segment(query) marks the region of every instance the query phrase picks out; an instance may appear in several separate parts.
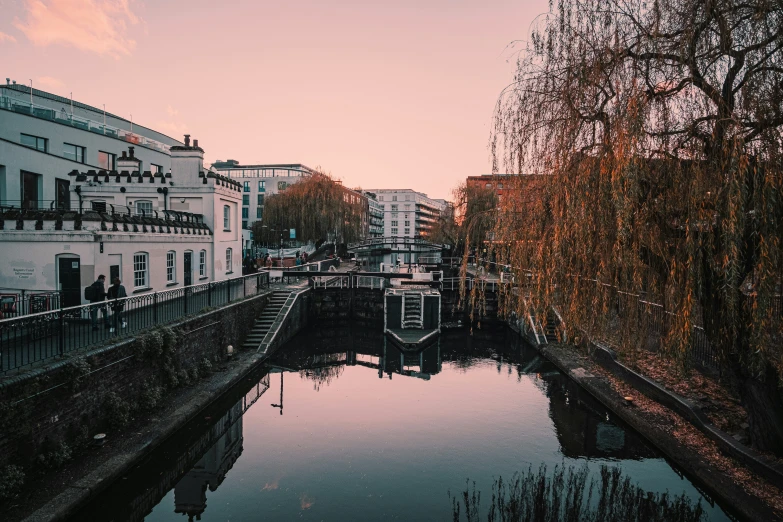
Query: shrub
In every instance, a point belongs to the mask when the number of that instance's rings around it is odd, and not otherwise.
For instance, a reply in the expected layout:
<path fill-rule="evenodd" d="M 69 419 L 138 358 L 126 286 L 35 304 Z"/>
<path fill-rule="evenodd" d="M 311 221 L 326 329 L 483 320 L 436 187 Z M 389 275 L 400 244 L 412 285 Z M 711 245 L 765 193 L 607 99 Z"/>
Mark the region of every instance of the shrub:
<path fill-rule="evenodd" d="M 121 398 L 115 393 L 111 392 L 105 398 L 103 406 L 106 421 L 109 427 L 113 429 L 120 429 L 125 427 L 131 421 L 131 407 L 129 403 Z"/>
<path fill-rule="evenodd" d="M 0 469 L 0 500 L 10 500 L 16 498 L 24 485 L 25 474 L 21 467 L 14 465 L 7 465 Z"/>
<path fill-rule="evenodd" d="M 142 387 L 138 402 L 139 408 L 144 411 L 151 411 L 158 405 L 163 395 L 163 389 L 152 382 L 145 382 Z"/>
<path fill-rule="evenodd" d="M 210 375 L 213 367 L 212 364 L 208 358 L 204 358 L 199 364 L 198 368 L 198 372 L 201 377 L 206 377 Z"/>

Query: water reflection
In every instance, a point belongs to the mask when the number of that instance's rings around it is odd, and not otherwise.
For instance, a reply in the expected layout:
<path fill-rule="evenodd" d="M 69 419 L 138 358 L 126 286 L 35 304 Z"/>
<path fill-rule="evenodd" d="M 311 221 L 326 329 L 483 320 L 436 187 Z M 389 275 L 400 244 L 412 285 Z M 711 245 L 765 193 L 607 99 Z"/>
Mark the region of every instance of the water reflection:
<path fill-rule="evenodd" d="M 383 519 L 442 520 L 452 518 L 446 492 L 459 490 L 467 476 L 487 481 L 544 463 L 553 465 L 565 459 L 597 466 L 608 461 L 621 462 L 625 471 L 648 490 L 702 496 L 639 437 L 536 352 L 505 332 L 445 332 L 437 343 L 419 352 L 402 352 L 377 331 L 343 328 L 306 333 L 297 337 L 256 374 L 237 387 L 122 480 L 96 499 L 76 520 L 168 520 L 178 513 L 191 520 L 257 520 L 261 509 L 266 520 L 284 520 L 301 517 L 317 520 Z M 721 509 L 713 506 L 710 514 L 723 516 Z"/>

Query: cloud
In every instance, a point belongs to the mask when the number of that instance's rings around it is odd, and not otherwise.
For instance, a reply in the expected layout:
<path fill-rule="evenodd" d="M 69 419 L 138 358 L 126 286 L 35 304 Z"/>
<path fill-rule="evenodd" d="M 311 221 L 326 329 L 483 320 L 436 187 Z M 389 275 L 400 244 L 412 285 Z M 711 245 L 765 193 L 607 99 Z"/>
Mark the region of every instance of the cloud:
<path fill-rule="evenodd" d="M 43 77 L 38 77 L 35 82 L 36 86 L 43 87 L 41 88 L 52 90 L 64 89 L 66 84 L 62 81 L 56 78 L 45 76 Z"/>
<path fill-rule="evenodd" d="M 155 130 L 171 137 L 181 136 L 185 134 L 189 133 L 189 128 L 186 124 L 170 121 L 158 121 L 156 125 L 152 128 Z"/>
<path fill-rule="evenodd" d="M 168 105 L 166 110 L 169 115 L 172 116 L 176 116 L 179 114 L 178 110 L 174 109 L 171 105 Z"/>
<path fill-rule="evenodd" d="M 16 42 L 16 38 L 8 34 L 1 32 L 0 33 L 0 43 L 8 41 L 9 42 L 15 43 Z"/>
<path fill-rule="evenodd" d="M 129 0 L 25 0 L 26 20 L 15 19 L 14 24 L 34 45 L 45 46 L 56 44 L 70 45 L 81 50 L 114 57 L 129 56 L 137 43 L 127 35 L 129 25 L 137 25 L 140 21 L 139 17 L 130 9 Z"/>

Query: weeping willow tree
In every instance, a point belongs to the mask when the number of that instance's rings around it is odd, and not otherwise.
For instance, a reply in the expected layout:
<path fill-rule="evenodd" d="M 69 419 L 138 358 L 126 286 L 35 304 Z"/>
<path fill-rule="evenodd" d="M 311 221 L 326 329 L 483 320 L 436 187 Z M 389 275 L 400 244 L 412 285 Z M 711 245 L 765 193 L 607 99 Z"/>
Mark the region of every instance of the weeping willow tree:
<path fill-rule="evenodd" d="M 256 227 L 259 233 L 256 237 L 272 243 L 278 241 L 280 230 L 296 229 L 297 239 L 304 241 L 319 241 L 335 236 L 338 243 L 347 243 L 362 238 L 367 212 L 365 199 L 346 189 L 338 182 L 324 173 L 316 173 L 294 185 L 289 185 L 285 191 L 271 196 L 266 201 L 262 225 Z"/>
<path fill-rule="evenodd" d="M 749 415 L 751 441 L 756 447 L 783 455 L 783 355 L 779 299 L 783 269 L 782 133 L 783 125 L 783 1 L 774 0 L 559 0 L 540 18 L 518 59 L 514 80 L 499 98 L 491 142 L 495 171 L 534 173 L 540 181 L 533 195 L 522 182 L 501 201 L 495 233 L 498 258 L 533 277 L 527 289 L 507 295 L 506 311 L 546 310 L 555 305 L 573 334 L 614 339 L 620 350 L 634 351 L 643 328 L 663 330 L 662 353 L 687 366 L 699 327 L 717 353 L 723 374 L 731 378 Z"/>

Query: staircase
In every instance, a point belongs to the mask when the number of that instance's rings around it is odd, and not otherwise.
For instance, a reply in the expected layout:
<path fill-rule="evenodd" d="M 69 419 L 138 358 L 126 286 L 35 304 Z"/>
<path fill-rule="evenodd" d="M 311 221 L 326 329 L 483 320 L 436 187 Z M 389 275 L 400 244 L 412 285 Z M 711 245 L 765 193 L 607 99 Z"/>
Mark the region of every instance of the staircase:
<path fill-rule="evenodd" d="M 253 328 L 245 340 L 243 346 L 244 349 L 258 349 L 275 321 L 284 305 L 291 294 L 289 291 L 275 291 L 272 295 L 268 304 L 262 313 L 256 320 Z"/>
<path fill-rule="evenodd" d="M 405 329 L 423 329 L 422 316 L 422 294 L 415 292 L 405 292 L 403 298 L 404 308 L 403 322 L 402 327 Z"/>
<path fill-rule="evenodd" d="M 559 320 L 557 316 L 550 310 L 547 314 L 547 321 L 545 329 L 545 335 L 548 343 L 555 343 L 560 341 L 559 336 Z"/>

